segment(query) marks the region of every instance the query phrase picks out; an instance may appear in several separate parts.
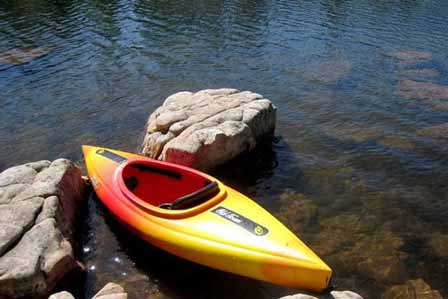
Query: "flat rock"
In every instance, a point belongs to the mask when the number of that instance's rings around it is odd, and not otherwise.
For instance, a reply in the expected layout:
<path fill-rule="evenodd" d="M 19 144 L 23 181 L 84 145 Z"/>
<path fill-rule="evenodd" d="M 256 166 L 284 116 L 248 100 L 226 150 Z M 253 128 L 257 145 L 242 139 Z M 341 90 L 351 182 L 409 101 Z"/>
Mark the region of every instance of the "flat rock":
<path fill-rule="evenodd" d="M 61 277 L 77 266 L 72 247 L 70 243 L 73 223 L 78 205 L 83 189 L 83 185 L 79 168 L 69 161 L 64 159 L 59 159 L 52 162 L 48 161 L 40 161 L 12 167 L 0 173 L 0 298 L 17 298 L 39 296 L 46 295 Z"/>
<path fill-rule="evenodd" d="M 432 290 L 430 286 L 422 279 L 418 279 L 414 280 L 409 280 L 404 284 L 400 285 L 396 285 L 387 290 L 383 295 L 382 299 L 442 299 L 441 294 L 436 290 Z"/>
<path fill-rule="evenodd" d="M 249 91 L 241 92 L 235 89 L 207 89 L 195 93 L 189 92 L 179 92 L 168 97 L 161 106 L 154 111 L 148 119 L 146 135 L 143 144 L 143 154 L 152 158 L 168 161 L 204 170 L 210 169 L 227 161 L 246 151 L 252 150 L 260 140 L 273 134 L 275 128 L 276 114 L 276 108 L 271 102 L 260 95 Z"/>

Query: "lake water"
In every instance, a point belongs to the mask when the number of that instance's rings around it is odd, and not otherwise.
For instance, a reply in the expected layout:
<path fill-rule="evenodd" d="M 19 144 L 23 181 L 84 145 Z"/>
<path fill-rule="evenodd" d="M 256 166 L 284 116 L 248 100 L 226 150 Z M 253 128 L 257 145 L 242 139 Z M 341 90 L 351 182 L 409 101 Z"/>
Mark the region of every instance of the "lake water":
<path fill-rule="evenodd" d="M 217 177 L 253 198 L 283 221 L 316 251 L 334 270 L 335 283 L 342 289 L 353 289 L 367 298 L 378 298 L 390 287 L 419 277 L 448 297 L 448 197 L 446 180 L 448 173 L 448 2 L 444 0 L 345 1 L 341 0 L 302 1 L 208 0 L 183 1 L 137 0 L 18 0 L 0 2 L 0 168 L 33 160 L 66 157 L 82 163 L 80 144 L 95 144 L 132 151 L 139 150 L 147 117 L 170 94 L 184 90 L 229 87 L 257 92 L 272 100 L 278 108 L 278 122 L 273 145 L 261 146 L 252 154 L 222 167 L 214 172 Z M 89 273 L 77 282 L 79 298 L 87 298 L 109 281 L 121 282 L 130 293 L 130 298 L 275 298 L 295 291 L 212 270 L 176 258 L 137 240 L 118 226 L 92 194 L 84 210 L 81 251 Z"/>

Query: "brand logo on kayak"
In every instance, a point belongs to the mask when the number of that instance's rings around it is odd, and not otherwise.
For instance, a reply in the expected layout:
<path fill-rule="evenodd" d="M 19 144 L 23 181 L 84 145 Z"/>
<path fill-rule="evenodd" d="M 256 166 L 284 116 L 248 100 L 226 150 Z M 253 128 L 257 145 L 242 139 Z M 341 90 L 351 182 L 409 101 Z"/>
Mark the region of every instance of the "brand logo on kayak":
<path fill-rule="evenodd" d="M 258 236 L 262 236 L 266 235 L 269 231 L 268 229 L 241 215 L 226 208 L 222 207 L 219 207 L 211 211 L 214 213 L 240 226 L 253 234 Z"/>

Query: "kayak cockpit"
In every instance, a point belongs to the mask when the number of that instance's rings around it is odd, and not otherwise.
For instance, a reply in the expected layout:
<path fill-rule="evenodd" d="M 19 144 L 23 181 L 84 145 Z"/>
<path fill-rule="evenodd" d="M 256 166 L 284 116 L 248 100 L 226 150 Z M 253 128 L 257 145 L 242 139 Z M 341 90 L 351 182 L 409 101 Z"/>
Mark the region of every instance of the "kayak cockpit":
<path fill-rule="evenodd" d="M 140 200 L 150 205 L 166 209 L 175 210 L 180 210 L 192 208 L 216 196 L 219 192 L 218 184 L 204 176 L 199 175 L 198 173 L 182 169 L 176 169 L 168 167 L 165 165 L 159 165 L 141 161 L 126 164 L 122 171 L 122 176 L 126 189 Z"/>

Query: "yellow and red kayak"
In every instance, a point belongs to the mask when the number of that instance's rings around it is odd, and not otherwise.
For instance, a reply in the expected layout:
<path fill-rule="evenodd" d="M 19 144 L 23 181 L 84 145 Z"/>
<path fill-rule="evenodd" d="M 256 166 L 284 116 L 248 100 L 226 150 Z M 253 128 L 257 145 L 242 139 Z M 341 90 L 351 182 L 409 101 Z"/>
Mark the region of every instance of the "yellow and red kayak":
<path fill-rule="evenodd" d="M 321 291 L 328 287 L 332 271 L 318 256 L 272 215 L 249 198 L 227 186 L 211 176 L 187 167 L 151 159 L 127 152 L 91 146 L 83 146 L 83 150 L 89 178 L 99 198 L 117 219 L 142 238 L 154 245 L 175 255 L 213 268 L 289 287 Z"/>

